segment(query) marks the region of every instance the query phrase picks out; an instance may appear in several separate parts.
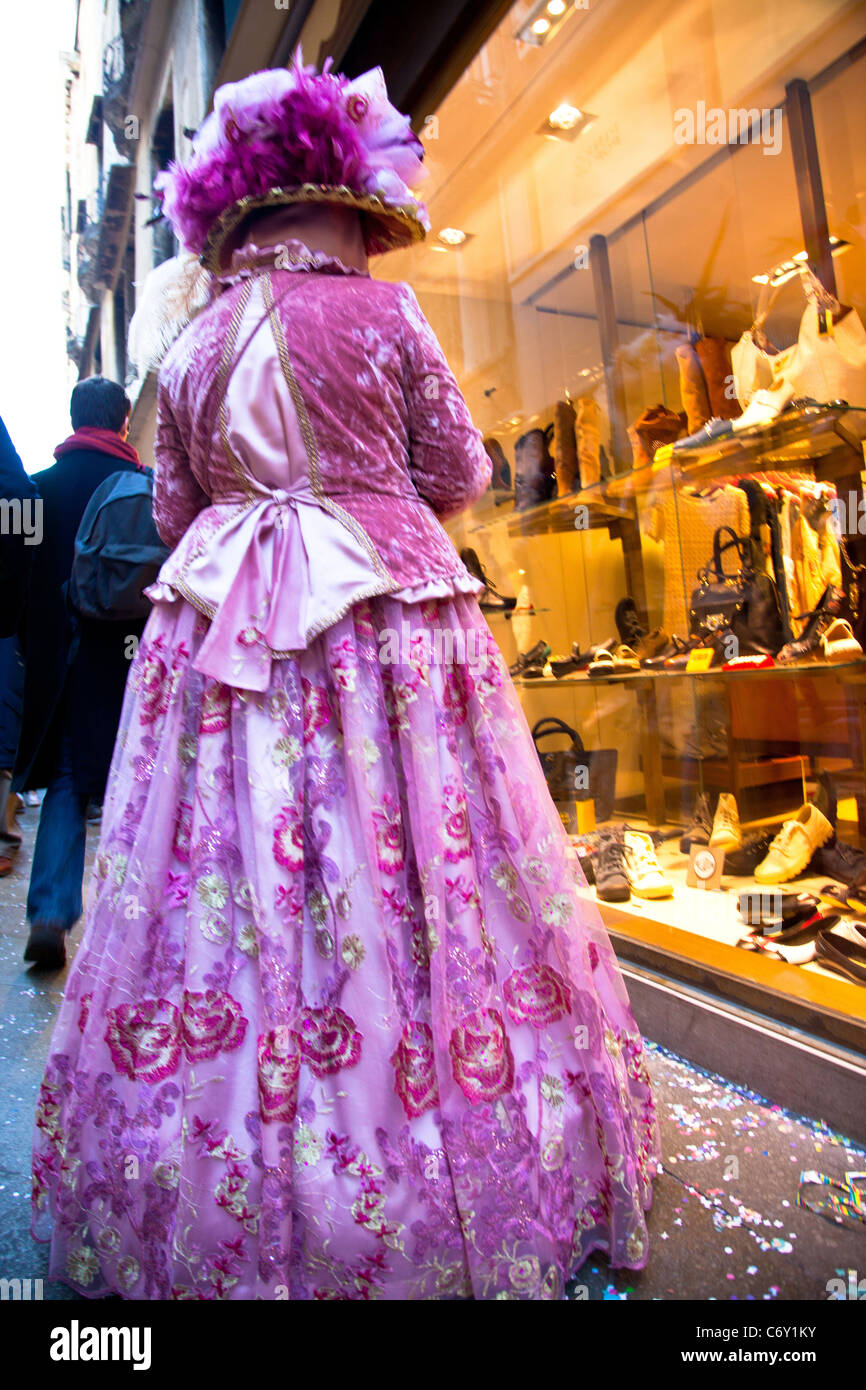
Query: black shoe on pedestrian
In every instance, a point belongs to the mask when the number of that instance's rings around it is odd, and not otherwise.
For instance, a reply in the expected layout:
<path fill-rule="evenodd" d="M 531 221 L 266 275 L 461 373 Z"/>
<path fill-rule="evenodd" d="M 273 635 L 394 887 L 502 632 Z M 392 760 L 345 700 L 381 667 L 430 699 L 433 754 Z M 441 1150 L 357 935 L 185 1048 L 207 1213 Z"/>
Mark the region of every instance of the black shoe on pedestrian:
<path fill-rule="evenodd" d="M 597 897 L 604 902 L 621 902 L 630 900 L 631 890 L 625 863 L 626 849 L 622 827 L 604 829 L 599 833 L 597 850 L 593 864 Z"/>
<path fill-rule="evenodd" d="M 690 854 L 691 844 L 708 845 L 713 826 L 713 816 L 711 812 L 709 799 L 706 793 L 701 793 L 697 800 L 693 820 L 680 839 L 679 845 L 681 853 Z"/>
<path fill-rule="evenodd" d="M 36 922 L 32 924 L 24 956 L 25 962 L 36 964 L 45 969 L 54 970 L 61 970 L 66 965 L 66 931 L 58 925 L 45 922 Z"/>

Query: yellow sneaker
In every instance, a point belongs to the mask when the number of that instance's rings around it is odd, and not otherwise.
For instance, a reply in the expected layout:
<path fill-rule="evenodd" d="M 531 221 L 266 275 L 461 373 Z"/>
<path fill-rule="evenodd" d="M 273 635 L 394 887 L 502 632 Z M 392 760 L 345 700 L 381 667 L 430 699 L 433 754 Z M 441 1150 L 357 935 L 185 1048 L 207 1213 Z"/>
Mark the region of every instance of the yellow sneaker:
<path fill-rule="evenodd" d="M 742 848 L 742 837 L 736 800 L 733 795 L 723 793 L 719 796 L 708 846 L 728 851 Z"/>
<path fill-rule="evenodd" d="M 674 887 L 665 879 L 656 857 L 651 837 L 641 832 L 626 831 L 624 837 L 626 850 L 625 859 L 626 873 L 631 891 L 635 896 L 656 899 L 672 897 Z"/>
<path fill-rule="evenodd" d="M 817 848 L 833 836 L 833 826 L 813 804 L 807 802 L 793 819 L 785 821 L 772 843 L 766 857 L 755 869 L 755 878 L 759 883 L 772 884 L 787 882 L 805 869 Z"/>

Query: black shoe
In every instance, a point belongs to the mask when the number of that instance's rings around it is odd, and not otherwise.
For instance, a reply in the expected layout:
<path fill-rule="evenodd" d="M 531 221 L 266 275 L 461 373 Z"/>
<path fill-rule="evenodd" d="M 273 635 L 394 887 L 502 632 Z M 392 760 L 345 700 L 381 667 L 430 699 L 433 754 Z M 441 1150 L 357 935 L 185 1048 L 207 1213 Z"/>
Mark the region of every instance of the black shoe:
<path fill-rule="evenodd" d="M 517 599 L 513 596 L 504 596 L 499 593 L 496 587 L 489 578 L 475 550 L 470 547 L 460 550 L 460 557 L 469 572 L 485 584 L 485 592 L 479 596 L 479 606 L 483 611 L 500 612 L 511 611 L 516 605 Z"/>
<path fill-rule="evenodd" d="M 713 818 L 707 793 L 701 793 L 697 800 L 692 824 L 687 828 L 679 843 L 680 851 L 685 854 L 690 854 L 691 844 L 708 845 L 713 825 Z"/>
<path fill-rule="evenodd" d="M 818 785 L 811 799 L 812 803 L 830 823 L 835 829 L 837 816 L 837 796 L 831 775 L 825 772 L 818 775 Z"/>
<path fill-rule="evenodd" d="M 844 593 L 839 589 L 829 584 L 815 608 L 809 613 L 796 615 L 800 618 L 809 617 L 806 626 L 798 639 L 784 646 L 775 658 L 777 664 L 786 664 L 810 658 L 818 646 L 822 634 L 834 617 L 838 616 L 842 609 L 844 601 Z"/>
<path fill-rule="evenodd" d="M 577 670 L 586 670 L 601 651 L 612 651 L 618 643 L 614 637 L 605 642 L 592 645 L 585 652 L 580 653 L 574 644 L 573 651 Z"/>
<path fill-rule="evenodd" d="M 508 668 L 512 677 L 521 677 L 525 675 L 527 668 L 543 668 L 549 657 L 552 649 L 546 641 L 540 640 L 528 652 L 519 654 L 515 662 Z"/>
<path fill-rule="evenodd" d="M 554 677 L 558 679 L 578 673 L 582 668 L 579 661 L 580 655 L 576 642 L 573 647 L 573 654 L 567 657 L 563 656 L 555 657 L 551 655 L 550 666 Z"/>
<path fill-rule="evenodd" d="M 618 601 L 615 612 L 615 621 L 621 644 L 630 647 L 635 648 L 642 637 L 647 636 L 647 631 L 640 622 L 634 600 L 629 596 Z"/>
<path fill-rule="evenodd" d="M 821 846 L 816 850 L 808 867 L 808 872 L 827 876 L 846 885 L 850 888 L 855 886 L 863 888 L 866 884 L 866 853 L 838 839 L 834 836 L 833 840 Z"/>
<path fill-rule="evenodd" d="M 597 898 L 607 902 L 621 902 L 630 900 L 631 891 L 625 865 L 626 849 L 622 828 L 616 827 L 599 832 L 597 851 L 593 863 Z"/>
<path fill-rule="evenodd" d="M 755 868 L 766 857 L 775 835 L 771 832 L 753 834 L 745 839 L 739 849 L 728 851 L 725 856 L 724 873 L 738 877 L 748 877 L 753 876 Z"/>
<path fill-rule="evenodd" d="M 36 964 L 46 969 L 57 970 L 62 969 L 66 963 L 66 931 L 61 927 L 50 923 L 36 922 L 32 924 L 24 956 L 25 962 Z"/>
<path fill-rule="evenodd" d="M 816 960 L 821 965 L 843 975 L 847 979 L 859 984 L 866 984 L 866 938 L 861 930 L 856 932 L 856 941 L 829 931 L 821 931 L 816 939 Z"/>

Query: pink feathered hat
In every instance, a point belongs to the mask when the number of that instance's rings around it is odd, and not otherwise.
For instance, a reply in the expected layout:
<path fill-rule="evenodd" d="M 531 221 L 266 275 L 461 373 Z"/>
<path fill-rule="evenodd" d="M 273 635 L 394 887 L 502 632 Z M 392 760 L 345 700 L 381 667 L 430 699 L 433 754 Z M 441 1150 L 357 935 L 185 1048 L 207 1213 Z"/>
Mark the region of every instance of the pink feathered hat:
<path fill-rule="evenodd" d="M 191 159 L 184 165 L 173 162 L 153 183 L 164 212 L 185 248 L 199 255 L 205 267 L 218 273 L 225 242 L 249 214 L 259 208 L 296 203 L 334 203 L 359 209 L 367 252 L 372 256 L 422 239 L 430 226 L 426 210 L 409 189 L 427 175 L 421 162 L 425 153 L 408 120 L 390 104 L 382 71 L 374 68 L 352 81 L 330 72 L 330 59 L 321 75 L 298 58 L 290 69 L 267 69 L 216 90 L 213 110 L 196 133 Z"/>

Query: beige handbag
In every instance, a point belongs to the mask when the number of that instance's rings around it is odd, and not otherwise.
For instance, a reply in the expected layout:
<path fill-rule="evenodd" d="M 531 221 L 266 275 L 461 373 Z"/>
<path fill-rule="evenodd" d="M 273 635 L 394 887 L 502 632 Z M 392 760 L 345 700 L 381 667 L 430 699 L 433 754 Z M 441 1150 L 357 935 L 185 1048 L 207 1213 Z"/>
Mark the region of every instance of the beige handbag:
<path fill-rule="evenodd" d="M 840 398 L 854 405 L 866 406 L 866 332 L 856 309 L 843 307 L 824 288 L 806 265 L 799 271 L 807 302 L 801 321 L 797 342 L 783 351 L 775 353 L 763 333 L 763 325 L 772 304 L 772 298 L 748 332 L 741 337 L 733 352 L 733 368 L 738 398 L 745 408 L 760 390 L 762 405 L 778 412 L 792 399 L 806 396 L 822 403 Z"/>
<path fill-rule="evenodd" d="M 778 288 L 770 290 L 768 286 L 762 286 L 757 312 L 751 328 L 744 332 L 732 350 L 732 367 L 737 398 L 743 410 L 749 405 L 756 391 L 769 389 L 773 380 L 773 359 L 780 354 L 764 334 L 764 325 L 778 293 Z"/>

